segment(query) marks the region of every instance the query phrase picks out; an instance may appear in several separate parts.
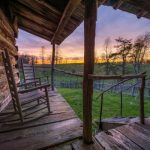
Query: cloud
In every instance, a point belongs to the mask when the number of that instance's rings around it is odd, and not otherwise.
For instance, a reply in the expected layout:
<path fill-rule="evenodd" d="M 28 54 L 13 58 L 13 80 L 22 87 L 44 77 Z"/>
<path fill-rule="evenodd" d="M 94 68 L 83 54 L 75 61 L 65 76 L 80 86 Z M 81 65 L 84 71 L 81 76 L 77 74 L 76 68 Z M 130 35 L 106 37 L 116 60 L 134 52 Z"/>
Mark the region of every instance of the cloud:
<path fill-rule="evenodd" d="M 139 35 L 143 34 L 148 31 L 149 33 L 150 31 L 150 20 L 144 18 L 138 19 L 135 15 L 119 10 L 115 10 L 111 7 L 103 6 L 98 9 L 97 25 L 96 32 L 96 42 L 95 46 L 98 53 L 102 53 L 103 46 L 104 40 L 109 36 L 112 40 L 112 44 L 115 44 L 115 39 L 120 36 L 125 38 L 134 39 Z M 57 48 L 61 50 L 62 54 L 66 57 L 78 57 L 83 56 L 84 48 L 84 25 L 82 22 L 81 24 L 67 39 L 66 37 L 65 41 Z M 48 54 L 52 53 L 51 52 L 51 46 L 50 42 L 33 35 L 21 30 L 19 30 L 19 37 L 17 41 L 18 46 L 20 51 L 29 52 L 35 53 L 40 55 L 41 46 L 45 46 L 45 48 Z"/>

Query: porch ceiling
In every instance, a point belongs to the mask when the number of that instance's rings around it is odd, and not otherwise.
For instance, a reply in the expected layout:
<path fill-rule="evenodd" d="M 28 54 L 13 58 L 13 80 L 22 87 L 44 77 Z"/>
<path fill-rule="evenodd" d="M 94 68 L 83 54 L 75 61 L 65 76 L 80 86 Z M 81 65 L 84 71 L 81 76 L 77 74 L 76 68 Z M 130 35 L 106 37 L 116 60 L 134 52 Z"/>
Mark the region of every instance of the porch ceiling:
<path fill-rule="evenodd" d="M 68 37 L 80 24 L 83 21 L 84 17 L 84 5 L 83 0 L 12 0 L 14 1 L 10 1 L 12 10 L 18 17 L 18 22 L 19 28 L 45 39 L 53 43 L 59 44 L 58 45 L 62 43 L 64 39 Z M 113 8 L 122 10 L 131 13 L 135 14 L 138 18 L 143 17 L 150 19 L 150 1 L 148 0 L 99 0 L 99 5 L 112 6 Z"/>

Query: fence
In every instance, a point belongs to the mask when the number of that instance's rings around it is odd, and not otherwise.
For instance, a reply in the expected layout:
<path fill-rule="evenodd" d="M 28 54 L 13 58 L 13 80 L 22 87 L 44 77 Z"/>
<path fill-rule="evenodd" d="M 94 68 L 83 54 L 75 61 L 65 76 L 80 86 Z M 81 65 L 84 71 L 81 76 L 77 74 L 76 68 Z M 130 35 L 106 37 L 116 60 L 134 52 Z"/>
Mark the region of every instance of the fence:
<path fill-rule="evenodd" d="M 110 88 L 110 92 L 119 93 L 121 90 L 123 94 L 133 96 L 137 96 L 139 95 L 140 81 L 136 81 L 133 83 L 125 83 L 118 85 L 111 89 Z M 60 82 L 55 81 L 55 87 L 60 88 L 82 88 L 82 81 L 73 81 L 69 80 L 71 81 L 58 81 Z M 94 90 L 100 91 L 104 91 L 108 88 L 116 84 L 118 82 L 111 82 L 107 83 L 109 82 L 99 81 L 95 81 L 93 85 Z M 145 89 L 145 98 L 150 98 L 150 83 L 147 79 Z"/>

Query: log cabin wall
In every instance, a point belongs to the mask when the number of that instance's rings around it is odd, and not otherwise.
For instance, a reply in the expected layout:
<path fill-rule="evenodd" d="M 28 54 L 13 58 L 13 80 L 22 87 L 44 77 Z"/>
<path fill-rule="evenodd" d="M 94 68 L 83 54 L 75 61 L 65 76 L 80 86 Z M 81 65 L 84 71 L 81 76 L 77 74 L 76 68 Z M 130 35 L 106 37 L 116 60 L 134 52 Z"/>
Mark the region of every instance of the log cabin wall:
<path fill-rule="evenodd" d="M 9 102 L 11 99 L 9 88 L 7 81 L 7 80 L 6 76 L 5 71 L 2 60 L 2 51 L 5 49 L 9 50 L 9 52 L 11 56 L 12 63 L 14 70 L 15 78 L 19 83 L 19 76 L 17 68 L 17 61 L 16 61 L 18 57 L 17 54 L 18 54 L 17 51 L 16 42 L 15 38 L 17 34 L 17 24 L 15 16 L 14 18 L 13 16 L 13 20 L 8 18 L 3 8 L 0 8 L 0 112 L 2 111 Z"/>

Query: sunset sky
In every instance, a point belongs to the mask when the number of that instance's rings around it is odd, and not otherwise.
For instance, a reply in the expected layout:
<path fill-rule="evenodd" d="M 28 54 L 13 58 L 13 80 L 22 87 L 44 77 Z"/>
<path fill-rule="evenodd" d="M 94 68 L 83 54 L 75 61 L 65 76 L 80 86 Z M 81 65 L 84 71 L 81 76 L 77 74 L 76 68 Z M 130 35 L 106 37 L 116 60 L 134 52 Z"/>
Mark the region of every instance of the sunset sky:
<path fill-rule="evenodd" d="M 99 55 L 104 52 L 103 51 L 103 46 L 104 40 L 108 37 L 110 37 L 113 45 L 115 44 L 114 38 L 115 39 L 120 36 L 125 38 L 134 39 L 139 35 L 143 34 L 146 32 L 150 32 L 150 20 L 144 18 L 138 19 L 135 15 L 125 12 L 118 10 L 114 10 L 113 8 L 105 6 L 103 6 L 98 9 L 97 25 L 96 32 L 96 43 L 95 47 L 96 51 L 96 54 Z M 17 43 L 19 48 L 19 52 L 21 53 L 40 56 L 41 52 L 41 47 L 45 45 L 45 52 L 47 56 L 51 54 L 51 46 L 50 42 L 47 41 L 38 37 L 21 30 L 19 30 L 19 38 L 17 39 Z M 61 44 L 61 45 L 56 48 L 60 50 L 63 57 L 83 57 L 83 39 L 84 41 L 83 34 L 84 34 L 83 23 Z"/>

